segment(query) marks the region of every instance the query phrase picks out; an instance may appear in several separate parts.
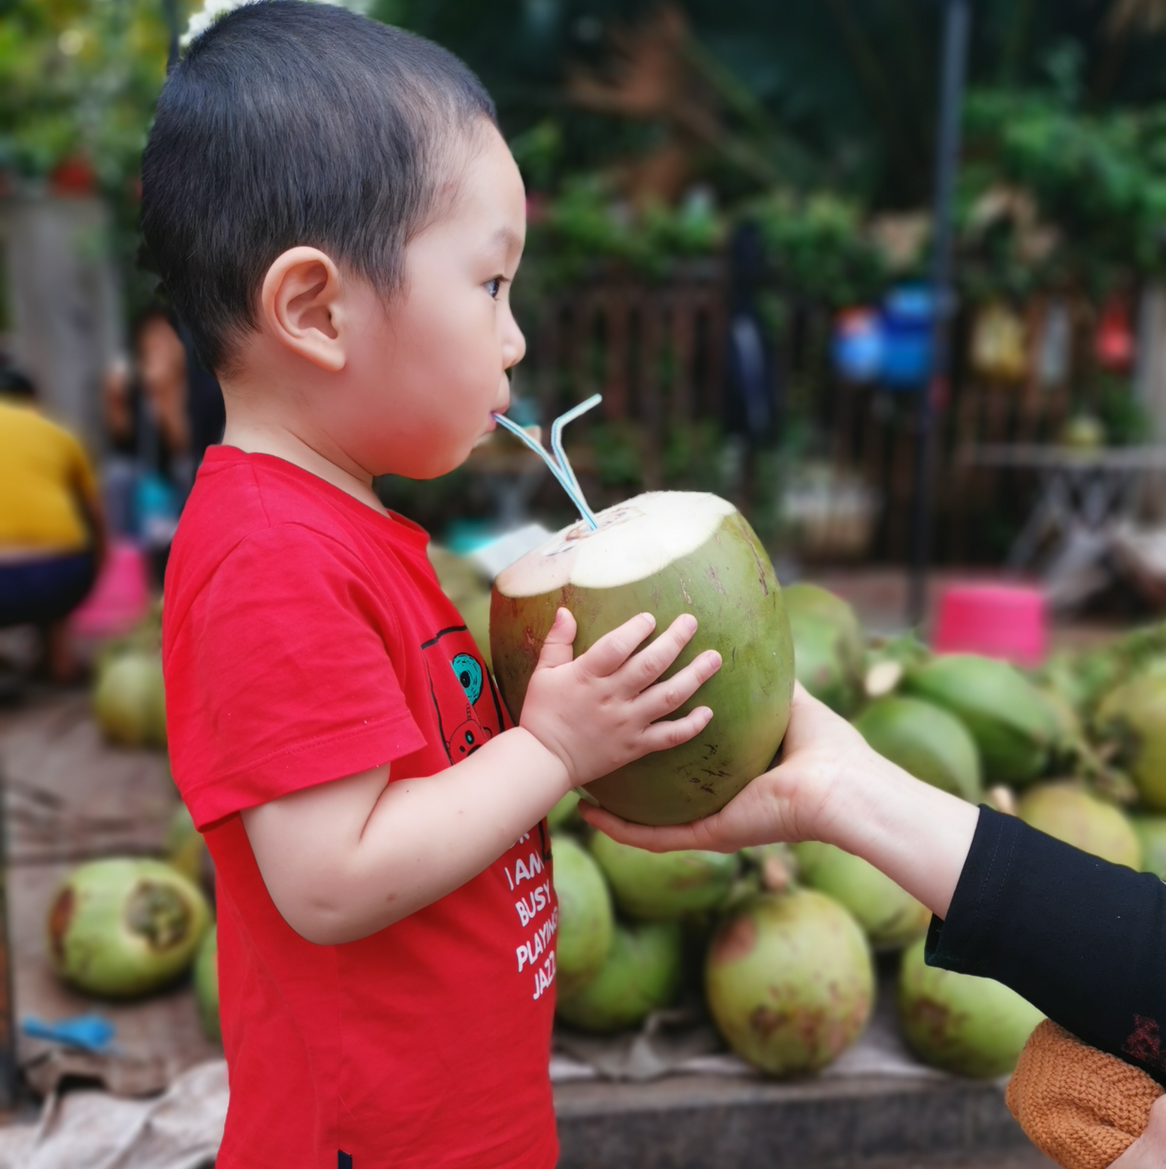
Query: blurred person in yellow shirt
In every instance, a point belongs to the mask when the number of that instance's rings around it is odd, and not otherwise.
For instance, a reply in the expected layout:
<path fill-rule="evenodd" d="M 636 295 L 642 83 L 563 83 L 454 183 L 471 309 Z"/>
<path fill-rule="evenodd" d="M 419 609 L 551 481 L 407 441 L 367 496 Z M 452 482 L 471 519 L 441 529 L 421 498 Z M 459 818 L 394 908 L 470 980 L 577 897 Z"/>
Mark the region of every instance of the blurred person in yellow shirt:
<path fill-rule="evenodd" d="M 55 681 L 71 681 L 77 676 L 77 665 L 65 620 L 92 587 L 105 552 L 106 535 L 94 469 L 80 442 L 68 430 L 44 416 L 35 405 L 35 385 L 15 369 L 0 367 L 0 628 L 33 624 L 41 635 L 44 671 Z"/>

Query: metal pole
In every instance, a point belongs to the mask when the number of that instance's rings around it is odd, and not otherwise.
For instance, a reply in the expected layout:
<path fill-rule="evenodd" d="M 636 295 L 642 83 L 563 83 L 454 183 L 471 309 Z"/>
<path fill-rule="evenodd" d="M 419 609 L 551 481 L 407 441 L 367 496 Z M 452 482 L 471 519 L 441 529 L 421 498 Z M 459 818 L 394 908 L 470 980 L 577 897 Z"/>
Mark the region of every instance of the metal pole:
<path fill-rule="evenodd" d="M 952 286 L 952 252 L 954 192 L 960 149 L 961 120 L 970 19 L 970 0 L 945 0 L 943 61 L 941 74 L 933 221 L 932 289 L 934 300 L 932 370 L 926 390 L 920 397 L 912 523 L 911 562 L 907 620 L 917 626 L 925 617 L 927 574 L 931 557 L 932 505 L 937 419 L 947 399 L 951 319 L 954 312 L 954 294 Z"/>

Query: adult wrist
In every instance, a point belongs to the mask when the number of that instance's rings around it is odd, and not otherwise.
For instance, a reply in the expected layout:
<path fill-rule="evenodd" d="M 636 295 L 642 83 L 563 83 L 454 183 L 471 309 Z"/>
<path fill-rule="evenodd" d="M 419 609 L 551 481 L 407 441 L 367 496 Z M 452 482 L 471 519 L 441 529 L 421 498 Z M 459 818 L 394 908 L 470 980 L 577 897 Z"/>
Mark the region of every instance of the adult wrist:
<path fill-rule="evenodd" d="M 859 855 L 867 854 L 872 843 L 889 832 L 900 831 L 902 818 L 909 810 L 919 782 L 899 767 L 871 750 L 869 756 L 848 771 L 838 794 L 837 840 L 833 843 Z"/>
<path fill-rule="evenodd" d="M 816 812 L 806 837 L 828 843 L 860 856 L 873 826 L 875 830 L 884 813 L 887 800 L 893 797 L 893 789 L 899 779 L 908 777 L 893 764 L 869 748 L 839 757 L 820 780 L 821 796 L 816 792 L 811 793 Z"/>

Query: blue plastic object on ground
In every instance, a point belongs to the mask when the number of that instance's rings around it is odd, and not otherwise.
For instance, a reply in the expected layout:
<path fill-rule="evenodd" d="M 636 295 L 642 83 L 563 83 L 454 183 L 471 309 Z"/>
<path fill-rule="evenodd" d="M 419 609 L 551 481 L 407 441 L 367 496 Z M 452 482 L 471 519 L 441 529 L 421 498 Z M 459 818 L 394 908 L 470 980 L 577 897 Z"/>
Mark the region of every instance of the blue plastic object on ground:
<path fill-rule="evenodd" d="M 115 1025 L 103 1015 L 94 1012 L 69 1017 L 50 1022 L 33 1015 L 24 1015 L 21 1024 L 22 1030 L 30 1036 L 58 1042 L 72 1046 L 98 1051 L 107 1050 L 115 1035 Z"/>

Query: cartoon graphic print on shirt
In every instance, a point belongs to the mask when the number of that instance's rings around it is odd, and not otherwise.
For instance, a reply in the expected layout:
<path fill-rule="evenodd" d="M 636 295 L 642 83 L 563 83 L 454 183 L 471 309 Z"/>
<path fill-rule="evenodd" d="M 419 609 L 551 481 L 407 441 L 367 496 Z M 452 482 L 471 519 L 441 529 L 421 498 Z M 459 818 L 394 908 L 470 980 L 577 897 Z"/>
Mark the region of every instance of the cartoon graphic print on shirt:
<path fill-rule="evenodd" d="M 444 746 L 451 765 L 461 761 L 506 728 L 500 695 L 465 624 L 444 628 L 422 645 L 430 689 Z M 539 999 L 552 985 L 555 978 L 555 948 L 559 911 L 553 887 L 549 837 L 544 820 L 518 840 L 495 865 L 514 900 L 514 909 L 524 936 L 514 952 L 518 974 L 532 980 L 532 998 Z"/>
<path fill-rule="evenodd" d="M 441 738 L 451 764 L 461 762 L 506 728 L 501 697 L 466 625 L 451 625 L 421 644 Z M 512 898 L 522 934 L 514 955 L 519 976 L 531 979 L 531 998 L 541 998 L 554 982 L 554 946 L 559 927 L 559 905 L 551 876 L 551 842 L 543 820 L 536 827 L 524 833 L 492 867 Z"/>
<path fill-rule="evenodd" d="M 504 729 L 501 701 L 490 675 L 478 655 L 477 648 L 465 625 L 447 627 L 421 645 L 429 677 L 429 685 L 447 755 L 451 764 L 460 762 Z"/>

